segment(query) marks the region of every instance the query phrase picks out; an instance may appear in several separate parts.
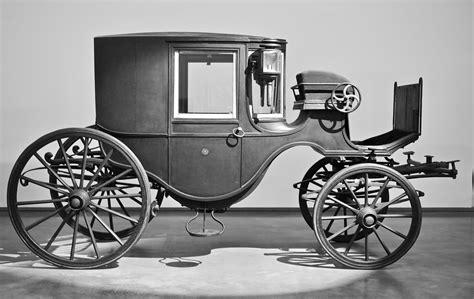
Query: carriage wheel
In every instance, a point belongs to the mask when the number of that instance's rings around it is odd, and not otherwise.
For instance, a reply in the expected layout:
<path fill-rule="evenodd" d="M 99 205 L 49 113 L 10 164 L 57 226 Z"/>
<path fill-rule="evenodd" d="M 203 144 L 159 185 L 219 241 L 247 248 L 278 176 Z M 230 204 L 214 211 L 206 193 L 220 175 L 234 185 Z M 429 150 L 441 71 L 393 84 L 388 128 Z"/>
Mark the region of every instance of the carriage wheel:
<path fill-rule="evenodd" d="M 320 192 L 314 211 L 313 223 L 316 228 L 315 233 L 319 242 L 330 256 L 343 265 L 348 267 L 360 269 L 374 269 L 386 266 L 398 260 L 412 247 L 418 236 L 421 226 L 421 207 L 417 193 L 409 181 L 397 171 L 382 165 L 367 163 L 362 163 L 342 170 L 329 179 Z M 336 216 L 327 213 L 324 208 L 329 205 L 341 208 L 345 207 L 351 211 L 351 215 L 341 216 Z M 337 236 L 341 235 L 346 231 L 353 235 L 352 239 L 344 243 L 333 242 Z M 328 221 L 333 222 L 333 226 L 337 227 L 337 231 L 328 236 L 323 228 Z M 340 196 L 348 194 L 351 196 L 356 205 L 350 204 L 339 199 Z M 380 197 L 385 190 L 389 191 L 389 202 L 381 202 Z M 357 237 L 360 233 L 364 236 L 361 244 L 355 242 Z"/>
<path fill-rule="evenodd" d="M 313 222 L 313 212 L 317 197 L 317 196 L 326 182 L 337 172 L 344 168 L 343 164 L 338 164 L 334 159 L 326 157 L 316 162 L 306 173 L 299 189 L 299 202 L 300 210 L 304 219 L 311 229 L 314 229 Z M 343 206 L 341 207 L 327 203 L 324 207 L 325 213 L 337 216 L 352 215 L 352 212 L 347 208 Z M 337 226 L 333 226 L 335 221 L 329 221 L 325 223 L 324 229 L 328 237 L 337 231 Z M 353 234 L 346 232 L 335 237 L 333 241 L 340 242 L 347 242 L 352 239 Z M 339 199 L 346 202 L 350 205 L 354 205 L 355 203 L 350 195 L 347 194 L 339 197 Z M 388 190 L 382 192 L 381 199 L 382 202 L 387 202 L 389 197 Z M 364 237 L 363 233 L 359 233 L 356 237 L 356 241 Z"/>
<path fill-rule="evenodd" d="M 88 159 L 97 159 L 102 160 L 106 158 L 105 150 L 103 145 L 96 142 L 91 142 L 86 145 L 81 141 L 81 137 L 73 137 L 64 141 L 62 148 L 59 148 L 54 157 L 54 160 L 64 159 L 63 149 L 70 162 L 70 167 L 76 171 L 74 174 L 76 182 L 80 179 L 80 173 L 76 170 L 81 169 L 81 165 L 77 165 L 71 161 L 82 161 L 86 154 Z M 102 208 L 108 208 L 118 205 L 117 208 L 126 215 L 130 216 L 130 210 L 133 210 L 142 205 L 140 201 L 121 198 L 120 196 L 130 188 L 130 182 L 131 176 L 125 176 L 113 183 L 113 186 L 110 186 L 99 193 L 105 196 L 109 196 L 111 198 L 101 198 L 95 203 L 101 207 L 94 207 L 95 213 L 101 213 Z M 132 222 L 125 222 L 119 217 L 110 213 L 106 216 L 110 227 L 117 227 L 117 222 L 124 222 L 113 231 L 118 237 L 123 238 L 129 236 L 135 230 L 135 224 Z M 115 172 L 119 172 L 123 169 L 123 165 L 109 161 L 110 162 L 103 166 L 96 178 L 96 181 L 105 181 L 109 178 L 113 177 Z M 75 225 L 74 220 L 68 217 L 68 213 L 60 209 L 66 204 L 61 201 L 57 201 L 62 194 L 50 189 L 51 196 L 57 209 L 62 211 L 58 214 L 64 219 L 66 219 L 67 224 L 72 227 Z M 101 226 L 94 226 L 96 220 L 92 219 L 90 222 L 92 231 L 96 240 L 107 241 L 113 241 L 114 237 Z M 90 232 L 87 226 L 79 224 L 78 231 L 83 234 L 90 237 Z M 98 168 L 86 168 L 86 177 L 92 178 L 94 171 Z M 56 176 L 50 173 L 49 182 L 52 184 L 59 184 Z M 64 179 L 70 178 L 68 171 L 62 171 L 57 174 Z M 153 218 L 153 214 L 150 213 L 149 222 Z M 68 165 L 62 165 L 64 168 Z M 84 149 L 87 145 L 87 150 Z M 114 198 L 115 194 L 118 197 Z"/>
<path fill-rule="evenodd" d="M 109 264 L 121 257 L 132 246 L 136 243 L 144 230 L 150 214 L 150 188 L 146 173 L 136 156 L 121 142 L 115 138 L 96 130 L 75 128 L 55 131 L 42 137 L 26 148 L 13 167 L 8 186 L 8 209 L 11 220 L 16 231 L 25 244 L 39 257 L 57 266 L 69 268 L 94 268 Z M 96 235 L 107 236 L 112 242 L 100 242 Z M 95 151 L 100 146 L 106 154 L 102 156 Z M 76 140 L 66 150 L 65 143 L 69 140 Z M 116 234 L 125 230 L 130 230 L 125 234 Z M 54 156 L 58 151 L 62 152 L 60 156 Z M 52 175 L 56 180 L 50 180 Z"/>

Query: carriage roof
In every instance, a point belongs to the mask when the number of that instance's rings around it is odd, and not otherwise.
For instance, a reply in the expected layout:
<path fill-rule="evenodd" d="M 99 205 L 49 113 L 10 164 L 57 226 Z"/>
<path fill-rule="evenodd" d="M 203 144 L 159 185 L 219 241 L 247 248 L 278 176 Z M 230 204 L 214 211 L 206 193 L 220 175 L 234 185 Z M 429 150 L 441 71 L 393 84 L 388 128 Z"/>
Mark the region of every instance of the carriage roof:
<path fill-rule="evenodd" d="M 108 35 L 96 37 L 96 39 L 105 38 L 124 38 L 129 37 L 133 38 L 140 37 L 148 37 L 159 38 L 164 39 L 170 41 L 178 41 L 201 42 L 241 42 L 245 43 L 256 42 L 261 42 L 265 41 L 272 40 L 279 43 L 286 43 L 286 40 L 278 38 L 275 39 L 266 37 L 249 35 L 235 34 L 218 33 L 196 32 L 146 32 L 144 33 L 133 33 L 113 35 Z"/>
<path fill-rule="evenodd" d="M 96 124 L 111 132 L 118 132 L 134 134 L 168 134 L 173 89 L 173 53 L 179 46 L 188 49 L 231 49 L 239 53 L 237 70 L 238 76 L 243 76 L 247 49 L 255 49 L 263 45 L 277 47 L 284 49 L 286 45 L 285 39 L 276 39 L 250 35 L 245 35 L 214 33 L 182 32 L 156 32 L 152 33 L 137 33 L 101 36 L 94 39 L 95 64 Z M 237 99 L 238 104 L 245 96 L 243 91 Z M 243 86 L 245 80 L 241 77 L 238 85 Z"/>

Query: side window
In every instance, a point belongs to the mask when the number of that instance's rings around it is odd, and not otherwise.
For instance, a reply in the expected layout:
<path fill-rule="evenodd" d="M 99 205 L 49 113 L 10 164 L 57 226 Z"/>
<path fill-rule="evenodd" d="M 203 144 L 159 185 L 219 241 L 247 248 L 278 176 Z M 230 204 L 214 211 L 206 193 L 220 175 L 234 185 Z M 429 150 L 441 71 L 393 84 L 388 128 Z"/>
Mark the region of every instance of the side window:
<path fill-rule="evenodd" d="M 251 94 L 250 107 L 249 107 L 251 115 L 255 118 L 278 118 L 283 117 L 283 85 L 284 63 L 283 65 L 284 58 L 284 54 L 280 52 L 278 53 L 270 53 L 271 58 L 273 58 L 273 62 L 281 74 L 280 76 L 276 76 L 274 79 L 267 82 L 258 82 L 254 75 L 251 85 Z M 255 53 L 255 49 L 248 52 L 248 57 Z"/>
<path fill-rule="evenodd" d="M 178 50 L 174 52 L 175 73 L 174 92 L 174 118 L 236 118 L 236 52 L 228 51 L 206 50 Z"/>

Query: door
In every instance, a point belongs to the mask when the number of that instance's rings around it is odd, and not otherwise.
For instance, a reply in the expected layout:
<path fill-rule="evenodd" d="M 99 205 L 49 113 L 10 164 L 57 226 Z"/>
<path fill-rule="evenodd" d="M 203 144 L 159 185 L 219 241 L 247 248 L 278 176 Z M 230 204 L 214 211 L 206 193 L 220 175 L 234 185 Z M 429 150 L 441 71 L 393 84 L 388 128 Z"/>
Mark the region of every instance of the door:
<path fill-rule="evenodd" d="M 172 48 L 173 78 L 171 97 L 172 104 L 169 148 L 170 152 L 170 186 L 192 197 L 199 197 L 210 200 L 214 197 L 227 194 L 240 188 L 241 182 L 241 140 L 232 133 L 239 125 L 238 115 L 239 67 L 241 48 L 234 46 L 230 47 L 207 45 L 180 45 Z"/>

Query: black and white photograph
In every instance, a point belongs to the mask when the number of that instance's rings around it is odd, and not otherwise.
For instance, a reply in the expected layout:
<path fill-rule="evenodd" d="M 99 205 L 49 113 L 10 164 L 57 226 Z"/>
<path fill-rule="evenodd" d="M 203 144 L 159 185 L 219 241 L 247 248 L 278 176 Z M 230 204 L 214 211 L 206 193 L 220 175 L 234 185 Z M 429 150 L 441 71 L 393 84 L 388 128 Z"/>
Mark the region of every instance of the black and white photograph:
<path fill-rule="evenodd" d="M 474 299 L 474 132 L 473 128 L 474 104 L 474 2 L 470 0 L 198 0 L 0 0 L 0 298 L 463 298 Z"/>

